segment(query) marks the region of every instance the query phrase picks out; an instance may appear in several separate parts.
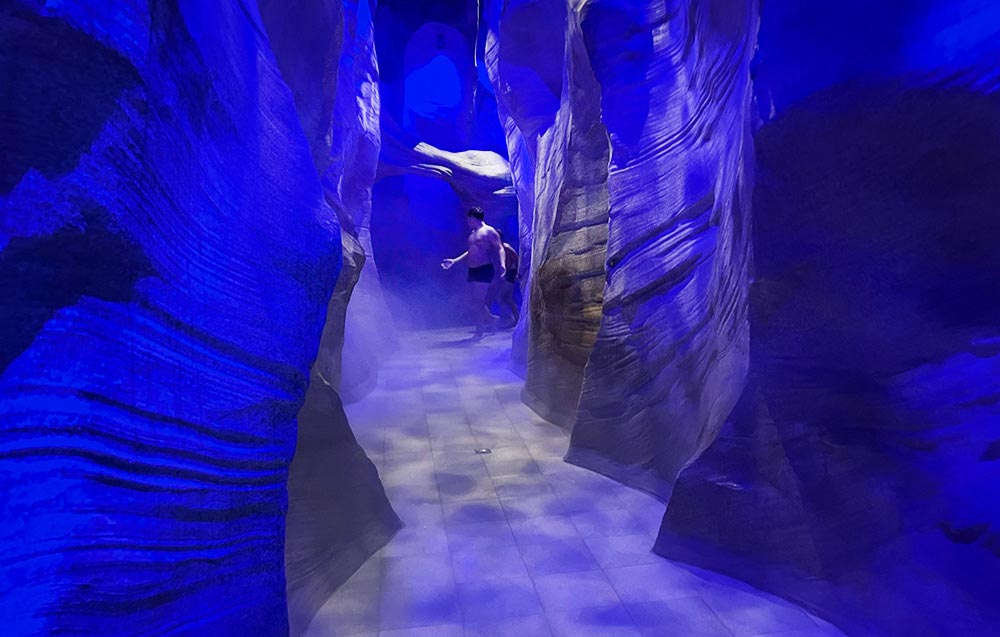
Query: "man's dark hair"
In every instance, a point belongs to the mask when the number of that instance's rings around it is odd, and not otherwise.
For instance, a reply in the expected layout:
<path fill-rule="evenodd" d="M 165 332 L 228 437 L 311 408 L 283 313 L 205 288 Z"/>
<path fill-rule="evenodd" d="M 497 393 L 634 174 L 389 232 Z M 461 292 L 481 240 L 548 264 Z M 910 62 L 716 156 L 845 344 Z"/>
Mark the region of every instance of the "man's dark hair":
<path fill-rule="evenodd" d="M 485 217 L 485 214 L 482 208 L 478 206 L 474 206 L 468 210 L 467 216 L 473 217 L 481 221 L 483 221 Z"/>

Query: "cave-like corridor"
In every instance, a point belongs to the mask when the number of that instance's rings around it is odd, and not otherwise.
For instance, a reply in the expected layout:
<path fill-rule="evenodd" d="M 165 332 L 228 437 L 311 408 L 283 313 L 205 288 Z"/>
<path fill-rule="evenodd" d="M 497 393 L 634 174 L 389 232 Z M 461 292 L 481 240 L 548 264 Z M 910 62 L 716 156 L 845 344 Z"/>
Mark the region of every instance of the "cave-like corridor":
<path fill-rule="evenodd" d="M 982 0 L 6 0 L 0 3 L 0 637 L 1000 637 L 1000 1 Z"/>
<path fill-rule="evenodd" d="M 528 409 L 520 399 L 521 380 L 504 366 L 510 341 L 497 333 L 470 347 L 466 330 L 426 331 L 408 335 L 407 344 L 383 369 L 376 390 L 346 412 L 366 454 L 375 462 L 388 496 L 406 527 L 368 561 L 320 609 L 305 634 L 310 637 L 341 636 L 372 637 L 600 636 L 683 635 L 687 637 L 841 637 L 843 633 L 791 604 L 719 574 L 666 560 L 650 551 L 662 519 L 663 505 L 652 497 L 561 460 L 570 442 L 565 432 Z"/>

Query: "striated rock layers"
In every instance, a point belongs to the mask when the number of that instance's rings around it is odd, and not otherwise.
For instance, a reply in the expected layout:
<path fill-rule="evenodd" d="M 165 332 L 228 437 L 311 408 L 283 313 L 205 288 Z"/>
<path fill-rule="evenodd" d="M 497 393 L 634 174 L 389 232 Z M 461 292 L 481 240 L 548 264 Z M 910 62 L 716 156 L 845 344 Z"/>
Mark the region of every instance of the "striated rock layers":
<path fill-rule="evenodd" d="M 587 56 L 576 10 L 563 0 L 527 2 L 495 2 L 487 9 L 490 31 L 486 57 L 507 137 L 520 204 L 522 261 L 531 264 L 529 277 L 524 278 L 525 318 L 514 349 L 515 366 L 523 359 L 525 371 L 524 401 L 548 419 L 567 427 L 572 426 L 586 362 L 600 323 L 608 217 L 607 177 L 609 154 L 608 135 L 600 119 L 600 92 Z"/>
<path fill-rule="evenodd" d="M 331 44 L 322 38 L 288 47 L 294 28 L 280 35 L 280 6 L 250 3 L 214 2 L 138 3 L 17 3 L 0 11 L 0 66 L 4 77 L 0 187 L 0 276 L 3 294 L 0 348 L 0 475 L 5 493 L 0 536 L 0 613 L 9 634 L 285 634 L 288 630 L 285 594 L 285 511 L 290 491 L 289 548 L 312 527 L 314 540 L 332 554 L 387 508 L 376 498 L 360 501 L 362 493 L 381 494 L 374 471 L 351 437 L 334 392 L 308 379 L 341 260 L 340 230 L 317 174 L 326 151 L 316 139 L 338 130 L 328 102 L 334 70 L 327 63 Z M 303 445 L 341 450 L 322 480 L 342 486 L 309 495 L 315 522 L 302 513 L 295 474 L 289 479 L 298 414 L 309 385 L 309 399 L 299 415 Z M 314 4 L 315 29 L 339 32 L 332 7 Z M 301 75 L 287 64 L 298 54 L 314 61 Z M 289 558 L 289 587 L 302 572 Z M 315 77 L 324 90 L 303 88 Z"/>
<path fill-rule="evenodd" d="M 367 0 L 346 0 L 342 3 L 304 0 L 291 7 L 279 2 L 261 2 L 261 11 L 279 67 L 292 90 L 302 128 L 312 148 L 317 178 L 321 175 L 326 199 L 341 221 L 343 266 L 328 307 L 327 318 L 303 407 L 298 416 L 298 441 L 288 480 L 288 509 L 285 552 L 290 633 L 299 636 L 331 593 L 391 537 L 401 524 L 388 502 L 375 468 L 351 433 L 338 393 L 338 387 L 358 395 L 374 387 L 378 367 L 394 337 L 372 262 L 365 259 L 372 249 L 367 231 L 371 209 L 371 192 L 379 146 L 377 84 L 371 16 Z"/>
<path fill-rule="evenodd" d="M 527 339 L 515 335 L 514 363 L 525 340 L 525 401 L 546 418 L 574 429 L 568 459 L 667 498 L 678 471 L 710 443 L 743 389 L 748 355 L 747 294 L 750 257 L 749 213 L 752 164 L 749 63 L 755 43 L 756 5 L 750 1 L 737 4 L 534 1 L 491 3 L 485 13 L 491 31 L 486 57 L 506 132 L 522 211 L 522 246 L 530 246 L 531 270 L 527 296 Z"/>
<path fill-rule="evenodd" d="M 750 198 L 753 158 L 749 131 L 751 96 L 749 62 L 755 46 L 756 2 L 652 2 L 626 3 L 599 0 L 585 4 L 582 27 L 593 68 L 602 91 L 602 117 L 611 137 L 612 152 L 608 183 L 610 206 L 607 272 L 600 331 L 587 364 L 577 418 L 567 459 L 668 499 L 674 478 L 686 463 L 709 445 L 739 396 L 745 379 L 748 351 L 747 297 L 750 257 Z"/>
<path fill-rule="evenodd" d="M 997 46 L 1000 25 L 944 2 L 905 14 L 902 4 L 878 15 L 882 22 L 923 26 L 901 39 L 901 51 L 889 50 L 882 32 L 846 21 L 831 32 L 827 12 L 780 1 L 763 14 L 761 75 L 766 77 L 772 119 L 757 134 L 759 178 L 754 195 L 756 275 L 751 297 L 751 380 L 747 393 L 712 447 L 681 475 L 667 511 L 656 551 L 728 573 L 799 602 L 856 636 L 931 637 L 997 634 L 1000 627 L 996 593 L 1000 588 L 1000 465 L 997 461 L 1000 383 L 1000 252 L 1000 218 L 991 212 L 1000 200 L 999 101 L 994 91 L 996 55 L 979 58 L 975 53 Z M 839 77 L 809 52 L 815 44 L 800 32 L 823 32 L 850 48 L 843 56 L 865 64 L 838 67 Z M 780 32 L 773 19 L 794 12 L 800 33 Z M 823 89 L 801 98 L 803 76 Z M 944 13 L 957 22 L 931 25 L 925 17 Z"/>
<path fill-rule="evenodd" d="M 489 211 L 501 211 L 510 206 L 515 197 L 510 169 L 507 161 L 497 153 L 490 151 L 473 150 L 453 152 L 440 149 L 401 130 L 390 116 L 383 115 L 382 131 L 384 138 L 376 178 L 410 175 L 422 176 L 440 180 L 450 185 L 462 201 L 477 204 Z"/>
<path fill-rule="evenodd" d="M 350 0 L 343 3 L 345 13 L 344 44 L 339 60 L 339 89 L 336 94 L 330 161 L 323 179 L 328 198 L 340 216 L 345 233 L 345 257 L 347 253 L 347 235 L 358 244 L 351 249 L 352 258 L 360 261 L 358 279 L 347 306 L 341 358 L 332 352 L 327 359 L 331 365 L 342 359 L 340 379 L 333 384 L 348 403 L 359 400 L 375 387 L 378 370 L 398 343 L 394 322 L 385 301 L 373 252 L 371 235 L 372 189 L 375 180 L 380 148 L 378 71 L 375 51 L 371 3 L 367 0 Z M 330 340 L 325 337 L 321 343 L 321 358 Z"/>
<path fill-rule="evenodd" d="M 385 304 L 371 248 L 371 192 L 380 150 L 378 76 L 371 11 L 368 0 L 335 2 L 300 1 L 290 8 L 287 3 L 263 0 L 260 7 L 283 74 L 293 92 L 300 121 L 310 143 L 315 165 L 323 184 L 327 200 L 337 214 L 343 231 L 344 267 L 348 272 L 330 306 L 331 318 L 324 332 L 316 364 L 321 374 L 349 401 L 358 400 L 374 388 L 379 368 L 397 341 L 393 322 Z"/>

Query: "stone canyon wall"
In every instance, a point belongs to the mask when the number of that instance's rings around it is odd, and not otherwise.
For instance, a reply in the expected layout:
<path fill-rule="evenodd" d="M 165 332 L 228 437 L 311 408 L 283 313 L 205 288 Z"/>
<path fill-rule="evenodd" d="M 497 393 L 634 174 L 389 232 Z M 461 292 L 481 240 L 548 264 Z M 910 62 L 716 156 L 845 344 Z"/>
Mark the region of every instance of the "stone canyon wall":
<path fill-rule="evenodd" d="M 334 390 L 309 376 L 340 267 L 342 244 L 337 212 L 319 179 L 338 133 L 334 85 L 344 19 L 340 6 L 295 2 L 315 19 L 296 41 L 296 21 L 276 3 L 218 2 L 15 3 L 0 9 L 0 65 L 4 75 L 0 196 L 0 284 L 3 290 L 0 473 L 5 492 L 0 542 L 4 571 L 0 608 L 10 634 L 285 634 L 289 629 L 286 606 L 286 510 L 290 497 L 288 589 L 294 598 L 301 573 L 293 558 L 314 539 L 330 550 L 366 532 L 386 534 L 394 522 L 375 472 L 351 436 Z M 347 459 L 320 494 L 302 495 L 289 470 L 297 439 L 318 440 Z M 314 520 L 299 514 L 303 500 L 347 518 Z M 332 579 L 345 576 L 342 563 L 325 574 Z"/>
<path fill-rule="evenodd" d="M 867 4 L 810 5 L 779 1 L 765 4 L 755 79 L 764 124 L 757 135 L 758 177 L 754 195 L 754 238 L 757 272 L 751 296 L 751 363 L 749 388 L 713 446 L 680 476 L 656 547 L 660 553 L 731 574 L 806 605 L 853 635 L 933 636 L 994 634 L 1000 623 L 994 592 L 1000 587 L 997 439 L 1000 306 L 998 300 L 1000 225 L 994 211 L 1000 198 L 1000 167 L 996 62 L 1000 38 L 1000 14 L 995 4 L 983 1 Z"/>

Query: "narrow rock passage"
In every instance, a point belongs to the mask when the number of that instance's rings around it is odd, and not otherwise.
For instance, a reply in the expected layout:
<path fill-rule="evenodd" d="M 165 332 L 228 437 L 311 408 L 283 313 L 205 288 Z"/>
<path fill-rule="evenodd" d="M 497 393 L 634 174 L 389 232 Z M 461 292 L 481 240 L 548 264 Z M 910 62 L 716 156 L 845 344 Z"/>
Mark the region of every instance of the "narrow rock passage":
<path fill-rule="evenodd" d="M 506 368 L 510 334 L 490 334 L 480 343 L 469 343 L 465 329 L 404 334 L 402 348 L 382 372 L 376 392 L 347 410 L 354 432 L 379 470 L 390 500 L 407 526 L 377 555 L 370 559 L 321 609 L 306 633 L 311 637 L 339 636 L 366 637 L 623 637 L 627 636 L 750 637 L 759 635 L 830 637 L 843 633 L 790 604 L 723 576 L 670 562 L 650 552 L 664 509 L 658 500 L 561 461 L 569 442 L 565 431 L 539 418 L 519 400 L 521 381 Z"/>

